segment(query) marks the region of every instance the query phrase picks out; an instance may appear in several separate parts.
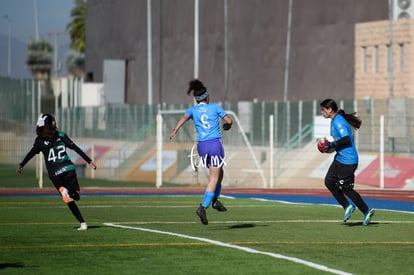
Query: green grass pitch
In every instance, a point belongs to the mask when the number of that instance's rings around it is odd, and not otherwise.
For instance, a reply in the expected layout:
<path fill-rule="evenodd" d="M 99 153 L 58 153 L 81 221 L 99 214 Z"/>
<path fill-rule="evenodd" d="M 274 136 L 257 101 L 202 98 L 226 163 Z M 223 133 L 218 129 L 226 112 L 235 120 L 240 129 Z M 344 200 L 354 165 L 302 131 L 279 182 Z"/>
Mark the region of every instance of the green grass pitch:
<path fill-rule="evenodd" d="M 78 205 L 90 227 L 88 231 L 77 231 L 78 224 L 68 209 L 57 196 L 0 196 L 0 274 L 377 274 L 412 274 L 412 257 L 414 253 L 414 214 L 378 210 L 370 226 L 361 226 L 361 215 L 355 213 L 347 223 L 342 223 L 343 210 L 337 207 L 318 205 L 290 204 L 268 201 L 222 198 L 228 212 L 218 212 L 211 208 L 207 210 L 209 225 L 202 225 L 195 213 L 202 196 L 83 196 Z"/>

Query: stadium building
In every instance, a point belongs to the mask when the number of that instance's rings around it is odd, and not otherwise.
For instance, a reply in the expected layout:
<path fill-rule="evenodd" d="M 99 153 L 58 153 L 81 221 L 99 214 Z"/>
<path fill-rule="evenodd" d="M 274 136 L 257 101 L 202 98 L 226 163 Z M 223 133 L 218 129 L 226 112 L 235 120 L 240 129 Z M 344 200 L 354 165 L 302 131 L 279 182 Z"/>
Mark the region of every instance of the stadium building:
<path fill-rule="evenodd" d="M 114 103 L 144 104 L 149 103 L 182 103 L 189 79 L 199 76 L 213 93 L 215 101 L 255 101 L 259 102 L 313 100 L 328 97 L 340 99 L 356 99 L 355 88 L 355 26 L 359 23 L 389 20 L 388 0 L 364 0 L 335 1 L 307 0 L 282 1 L 264 0 L 260 1 L 238 0 L 211 1 L 205 0 L 156 1 L 134 0 L 113 1 L 109 0 L 88 0 L 86 55 L 86 79 L 92 82 L 104 82 L 106 98 Z"/>

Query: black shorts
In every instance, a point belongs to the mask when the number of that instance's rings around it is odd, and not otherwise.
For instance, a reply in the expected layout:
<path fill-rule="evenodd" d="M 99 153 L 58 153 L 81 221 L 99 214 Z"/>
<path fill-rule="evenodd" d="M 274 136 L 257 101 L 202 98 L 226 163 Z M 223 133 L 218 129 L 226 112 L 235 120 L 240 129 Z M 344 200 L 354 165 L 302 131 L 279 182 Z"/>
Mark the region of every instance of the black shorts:
<path fill-rule="evenodd" d="M 348 164 L 343 164 L 335 160 L 334 160 L 329 169 L 326 175 L 325 181 L 337 184 L 339 184 L 339 186 L 347 186 L 352 187 L 354 186 L 355 178 L 355 172 L 358 166 L 358 164 L 346 165 Z"/>
<path fill-rule="evenodd" d="M 72 199 L 78 200 L 79 198 L 80 187 L 79 186 L 76 173 L 75 170 L 70 170 L 66 172 L 56 176 L 50 177 L 56 189 L 59 191 L 59 188 L 63 186 L 67 189 L 69 194 Z"/>

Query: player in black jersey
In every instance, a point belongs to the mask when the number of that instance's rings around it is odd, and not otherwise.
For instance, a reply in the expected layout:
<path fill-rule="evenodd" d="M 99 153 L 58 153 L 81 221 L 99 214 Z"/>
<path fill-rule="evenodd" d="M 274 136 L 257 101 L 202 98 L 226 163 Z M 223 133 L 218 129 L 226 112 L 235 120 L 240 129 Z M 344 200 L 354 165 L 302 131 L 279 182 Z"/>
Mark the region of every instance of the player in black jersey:
<path fill-rule="evenodd" d="M 49 177 L 60 194 L 64 203 L 66 203 L 73 214 L 80 223 L 78 230 L 88 230 L 87 224 L 83 218 L 75 202 L 80 199 L 80 190 L 74 165 L 66 151 L 68 147 L 73 150 L 81 156 L 89 165 L 92 169 L 96 169 L 96 164 L 63 132 L 58 130 L 54 117 L 49 114 L 45 114 L 38 118 L 36 130 L 37 135 L 32 148 L 18 166 L 16 172 L 21 173 L 25 164 L 34 156 L 41 152 L 43 153 Z"/>

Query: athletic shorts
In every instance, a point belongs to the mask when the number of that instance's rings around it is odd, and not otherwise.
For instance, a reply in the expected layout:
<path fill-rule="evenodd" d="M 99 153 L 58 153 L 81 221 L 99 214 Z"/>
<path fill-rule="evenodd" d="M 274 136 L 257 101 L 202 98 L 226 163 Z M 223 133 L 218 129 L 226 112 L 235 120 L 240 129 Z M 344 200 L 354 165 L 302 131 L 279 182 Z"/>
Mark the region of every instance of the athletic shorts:
<path fill-rule="evenodd" d="M 358 164 L 346 165 L 348 164 L 343 164 L 335 160 L 334 160 L 330 167 L 329 168 L 326 177 L 326 181 L 330 182 L 334 182 L 335 183 L 340 185 L 338 186 L 347 186 L 352 187 L 354 186 L 355 178 L 355 172 L 358 166 Z"/>
<path fill-rule="evenodd" d="M 56 176 L 50 177 L 55 187 L 58 191 L 61 186 L 65 187 L 68 190 L 69 196 L 75 200 L 79 200 L 79 196 L 80 188 L 78 183 L 77 176 L 75 170 L 70 170 L 68 171 Z"/>
<path fill-rule="evenodd" d="M 211 139 L 213 140 L 203 141 L 199 142 L 197 146 L 198 153 L 201 159 L 202 165 L 206 167 L 221 167 L 225 164 L 224 159 L 224 149 L 222 144 L 221 139 Z"/>

